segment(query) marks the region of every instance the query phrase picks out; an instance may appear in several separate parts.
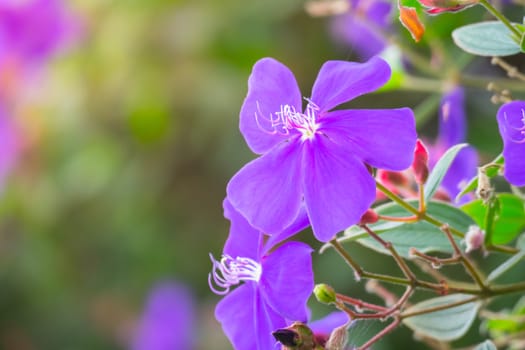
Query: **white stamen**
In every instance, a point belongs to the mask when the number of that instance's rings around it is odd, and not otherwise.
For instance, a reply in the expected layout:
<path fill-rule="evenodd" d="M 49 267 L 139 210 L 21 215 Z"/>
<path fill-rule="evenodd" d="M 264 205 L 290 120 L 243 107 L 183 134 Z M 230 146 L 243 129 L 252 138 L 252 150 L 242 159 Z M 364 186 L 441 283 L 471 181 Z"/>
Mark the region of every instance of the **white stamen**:
<path fill-rule="evenodd" d="M 305 98 L 308 103 L 306 108 L 305 113 L 297 112 L 294 106 L 287 105 L 281 105 L 279 112 L 271 113 L 269 117 L 265 117 L 261 110 L 259 102 L 256 102 L 257 110 L 254 114 L 256 123 L 261 130 L 269 134 L 289 135 L 291 130 L 295 129 L 301 132 L 303 141 L 313 137 L 319 125 L 316 122 L 316 113 L 321 109 L 310 100 Z"/>
<path fill-rule="evenodd" d="M 232 258 L 231 256 L 226 254 L 221 257 L 220 261 L 215 260 L 210 253 L 210 258 L 213 264 L 212 271 L 208 276 L 208 280 L 210 288 L 213 292 L 219 295 L 225 295 L 230 291 L 230 287 L 238 284 L 242 281 L 259 281 L 262 273 L 262 268 L 260 264 L 252 259 L 251 258 L 241 257 Z"/>

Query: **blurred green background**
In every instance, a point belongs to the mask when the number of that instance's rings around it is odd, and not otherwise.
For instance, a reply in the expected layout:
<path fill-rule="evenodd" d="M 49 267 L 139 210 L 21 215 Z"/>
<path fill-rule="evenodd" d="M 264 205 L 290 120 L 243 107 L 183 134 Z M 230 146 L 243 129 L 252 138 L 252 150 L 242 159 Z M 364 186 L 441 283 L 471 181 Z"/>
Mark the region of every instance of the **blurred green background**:
<path fill-rule="evenodd" d="M 353 59 L 352 49 L 334 43 L 327 29 L 328 20 L 310 18 L 303 9 L 304 0 L 266 0 L 262 1 L 220 0 L 173 1 L 165 0 L 72 0 L 66 3 L 82 20 L 82 35 L 73 46 L 54 57 L 33 97 L 18 107 L 18 116 L 29 142 L 17 166 L 5 184 L 0 203 L 0 349 L 17 350 L 48 349 L 125 349 L 151 286 L 161 279 L 176 279 L 192 287 L 198 304 L 198 349 L 231 349 L 212 313 L 218 298 L 209 291 L 206 278 L 211 266 L 207 253 L 220 254 L 229 226 L 221 215 L 226 182 L 245 163 L 253 157 L 238 130 L 238 113 L 247 89 L 247 79 L 254 61 L 262 57 L 273 56 L 292 68 L 306 96 L 321 64 L 328 59 Z M 486 160 L 499 153 L 500 141 L 494 133 L 496 107 L 489 104 L 489 92 L 477 91 L 468 103 L 472 128 L 468 139 L 484 150 Z M 342 262 L 331 253 L 315 257 L 318 282 L 327 281 L 349 292 L 356 286 L 350 270 L 339 269 Z M 416 106 L 428 93 L 394 92 L 362 98 L 352 106 Z M 435 135 L 435 118 L 420 128 L 429 135 Z M 493 70 L 486 60 L 478 60 L 473 71 Z M 447 14 L 441 23 L 466 19 Z M 407 330 L 399 330 L 396 336 L 408 337 Z M 396 348 L 396 344 L 383 343 L 382 348 Z M 367 254 L 356 253 L 358 258 L 369 259 Z M 427 50 L 407 40 L 417 50 Z M 482 13 L 473 8 L 471 17 Z M 304 236 L 318 248 L 319 244 Z"/>

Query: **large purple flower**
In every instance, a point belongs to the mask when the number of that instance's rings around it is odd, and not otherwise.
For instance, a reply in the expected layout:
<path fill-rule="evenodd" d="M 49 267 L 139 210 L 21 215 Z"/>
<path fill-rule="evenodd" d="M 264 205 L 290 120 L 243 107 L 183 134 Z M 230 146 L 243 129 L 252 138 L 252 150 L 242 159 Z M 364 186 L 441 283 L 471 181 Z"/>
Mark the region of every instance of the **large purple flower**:
<path fill-rule="evenodd" d="M 429 147 L 430 159 L 430 167 L 433 168 L 437 162 L 449 148 L 457 144 L 465 142 L 466 138 L 466 122 L 464 102 L 464 90 L 460 87 L 456 87 L 443 96 L 439 113 L 439 131 L 437 139 L 434 145 Z M 467 181 L 476 175 L 478 160 L 478 156 L 476 151 L 472 146 L 467 146 L 459 152 L 450 167 L 442 182 L 442 187 L 447 193 L 450 198 L 455 198 Z"/>
<path fill-rule="evenodd" d="M 391 15 L 393 7 L 392 1 L 384 0 L 348 0 L 350 7 L 348 11 L 342 15 L 336 16 L 332 22 L 332 31 L 336 39 L 349 45 L 354 48 L 360 58 L 366 60 L 382 51 L 386 44 L 385 36 L 380 32 L 388 29 L 391 23 Z"/>
<path fill-rule="evenodd" d="M 356 223 L 375 199 L 375 183 L 366 165 L 400 171 L 411 165 L 416 138 L 415 122 L 412 111 L 407 108 L 380 110 L 331 110 L 335 107 L 356 97 L 375 90 L 387 82 L 390 76 L 390 67 L 382 59 L 375 57 L 365 63 L 338 61 L 328 61 L 321 68 L 306 107 L 303 112 L 301 94 L 294 76 L 288 68 L 274 59 L 266 58 L 260 60 L 255 64 L 249 80 L 249 90 L 240 113 L 240 129 L 252 151 L 262 156 L 245 165 L 231 180 L 227 187 L 228 197 L 235 208 L 254 226 L 269 234 L 280 232 L 290 225 L 304 204 L 315 235 L 320 241 L 328 241 L 340 231 Z"/>
<path fill-rule="evenodd" d="M 505 178 L 512 184 L 518 186 L 525 186 L 525 101 L 514 101 L 505 104 L 498 109 L 497 119 L 501 136 L 503 140 L 503 156 L 505 161 L 504 172 Z"/>
<path fill-rule="evenodd" d="M 264 235 L 250 225 L 226 200 L 224 204 L 225 216 L 231 220 L 230 233 L 225 245 L 222 257 L 218 262 L 213 259 L 213 270 L 209 278 L 211 288 L 218 294 L 227 294 L 218 304 L 215 311 L 216 318 L 222 325 L 224 331 L 236 350 L 263 350 L 276 349 L 277 344 L 272 335 L 272 331 L 286 326 L 288 320 L 306 321 L 308 312 L 305 304 L 313 289 L 313 277 L 311 255 L 312 250 L 308 245 L 298 242 L 286 242 L 275 249 L 276 239 L 263 243 Z M 283 240 L 306 226 L 306 221 L 302 218 L 298 218 L 291 228 L 276 236 Z M 242 282 L 244 283 L 231 292 L 230 288 Z"/>
<path fill-rule="evenodd" d="M 189 289 L 184 285 L 180 283 L 172 281 L 166 281 L 160 283 L 153 288 L 150 294 L 143 314 L 133 339 L 130 350 L 162 350 L 185 349 L 189 350 L 194 348 L 197 334 L 195 334 L 195 309 L 194 300 Z"/>

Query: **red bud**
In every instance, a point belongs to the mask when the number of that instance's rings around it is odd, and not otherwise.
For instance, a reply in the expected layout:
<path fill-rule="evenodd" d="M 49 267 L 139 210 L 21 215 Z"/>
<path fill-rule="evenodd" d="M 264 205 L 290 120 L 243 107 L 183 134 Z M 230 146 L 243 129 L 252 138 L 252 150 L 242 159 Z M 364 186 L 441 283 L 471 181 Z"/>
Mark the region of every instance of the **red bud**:
<path fill-rule="evenodd" d="M 428 160 L 428 151 L 421 140 L 419 138 L 416 143 L 414 154 L 414 160 L 412 164 L 412 170 L 413 170 L 416 182 L 420 185 L 425 183 L 429 175 Z"/>

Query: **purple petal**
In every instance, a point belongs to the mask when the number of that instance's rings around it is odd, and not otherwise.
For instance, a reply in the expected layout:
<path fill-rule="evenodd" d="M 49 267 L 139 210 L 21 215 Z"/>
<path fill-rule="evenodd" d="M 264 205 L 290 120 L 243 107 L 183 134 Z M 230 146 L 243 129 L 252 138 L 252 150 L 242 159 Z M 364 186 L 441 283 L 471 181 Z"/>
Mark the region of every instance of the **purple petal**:
<path fill-rule="evenodd" d="M 364 164 L 340 146 L 323 136 L 306 143 L 304 194 L 307 210 L 314 234 L 318 240 L 325 242 L 331 239 L 339 232 L 358 222 L 363 214 L 370 206 L 375 198 L 375 184 L 373 179 Z"/>
<path fill-rule="evenodd" d="M 505 160 L 504 173 L 505 178 L 512 184 L 518 186 L 525 186 L 525 101 L 515 101 L 503 105 L 498 111 L 497 116 L 499 130 L 503 140 L 503 156 Z"/>
<path fill-rule="evenodd" d="M 447 192 L 450 198 L 455 198 L 461 190 L 467 183 L 467 182 L 477 174 L 478 158 L 477 152 L 473 147 L 469 146 L 462 149 L 457 155 L 444 178 L 441 185 Z M 469 200 L 468 196 L 463 198 L 465 199 L 459 201 L 460 204 Z"/>
<path fill-rule="evenodd" d="M 294 235 L 301 231 L 310 225 L 306 209 L 302 204 L 299 211 L 299 213 L 296 218 L 289 227 L 280 233 L 271 235 L 265 243 L 265 248 L 263 249 L 264 253 L 269 251 L 279 243 L 284 241 Z"/>
<path fill-rule="evenodd" d="M 321 68 L 313 87 L 311 99 L 313 103 L 317 105 L 322 113 L 327 111 L 358 96 L 374 91 L 383 85 L 389 80 L 391 72 L 387 63 L 378 57 L 374 57 L 365 63 L 348 62 L 344 61 L 327 61 Z"/>
<path fill-rule="evenodd" d="M 287 105 L 294 108 L 298 112 L 302 112 L 302 101 L 301 94 L 294 76 L 292 72 L 285 66 L 281 63 L 271 58 L 263 58 L 257 62 L 254 66 L 248 82 L 248 93 L 241 108 L 240 117 L 240 131 L 243 134 L 248 145 L 253 152 L 259 154 L 265 153 L 277 144 L 290 137 L 280 133 L 275 133 L 269 121 L 272 117 L 275 119 L 282 106 Z"/>
<path fill-rule="evenodd" d="M 359 2 L 354 1 L 351 10 L 343 15 L 335 17 L 332 23 L 332 30 L 335 37 L 340 40 L 352 46 L 357 52 L 362 59 L 368 59 L 382 51 L 386 44 L 384 37 L 379 33 L 378 28 L 386 29 L 390 22 L 390 13 L 393 5 L 387 1 L 367 1 L 361 7 L 365 7 L 364 12 L 360 7 Z"/>
<path fill-rule="evenodd" d="M 296 321 L 306 322 L 307 318 L 307 301 L 310 296 L 314 286 L 311 254 L 313 250 L 308 245 L 298 242 L 287 242 L 266 257 L 264 258 L 262 267 L 263 271 L 259 285 L 260 290 L 266 301 L 276 312 L 288 319 Z"/>
<path fill-rule="evenodd" d="M 457 87 L 445 95 L 442 100 L 439 117 L 439 130 L 438 143 L 442 144 L 445 149 L 447 149 L 454 145 L 464 142 L 466 135 L 466 128 L 464 100 L 464 92 L 462 88 Z"/>
<path fill-rule="evenodd" d="M 224 332 L 236 350 L 256 350 L 277 349 L 276 342 L 271 333 L 275 329 L 281 328 L 286 326 L 285 319 L 274 312 L 271 308 L 264 304 L 263 300 L 256 288 L 254 283 L 248 283 L 236 289 L 221 300 L 218 304 L 215 310 L 215 317 L 221 324 Z"/>
<path fill-rule="evenodd" d="M 223 249 L 223 253 L 229 255 L 234 258 L 237 257 L 247 257 L 259 262 L 260 254 L 260 249 L 262 246 L 262 234 L 256 229 L 251 226 L 247 221 L 231 204 L 227 197 L 223 203 L 225 217 L 230 220 L 230 229 L 228 238 Z"/>
<path fill-rule="evenodd" d="M 326 134 L 332 141 L 340 145 L 361 160 L 375 167 L 396 171 L 406 169 L 411 165 L 417 136 L 413 112 L 407 108 L 399 109 L 371 110 L 344 110 L 331 112 L 326 115 L 319 130 Z"/>
<path fill-rule="evenodd" d="M 62 2 L 55 0 L 34 0 L 32 1 L 14 1 L 5 3 L 0 6 L 0 35 L 2 42 L 6 45 L 0 54 L 4 55 L 3 50 L 8 50 L 11 54 L 16 54 L 21 58 L 28 61 L 33 60 L 41 60 L 49 56 L 70 33 L 75 29 L 68 15 Z"/>
<path fill-rule="evenodd" d="M 269 152 L 245 165 L 230 181 L 227 187 L 227 195 L 231 203 L 248 221 L 251 225 L 269 234 L 279 233 L 285 230 L 296 218 L 300 209 L 301 197 L 300 187 L 302 182 L 300 170 L 300 145 L 295 142 L 285 142 L 275 147 Z"/>
<path fill-rule="evenodd" d="M 196 338 L 194 317 L 195 309 L 194 301 L 190 291 L 183 285 L 173 282 L 163 282 L 154 287 L 148 299 L 143 316 L 138 327 L 132 344 L 130 349 L 137 350 L 152 350 L 192 349 L 195 343 Z"/>
<path fill-rule="evenodd" d="M 329 314 L 323 318 L 309 323 L 308 325 L 311 330 L 316 334 L 321 334 L 329 336 L 331 334 L 332 330 L 343 325 L 349 321 L 349 318 L 347 314 L 343 312 L 336 311 Z"/>

